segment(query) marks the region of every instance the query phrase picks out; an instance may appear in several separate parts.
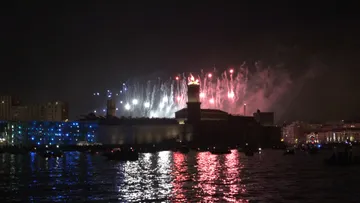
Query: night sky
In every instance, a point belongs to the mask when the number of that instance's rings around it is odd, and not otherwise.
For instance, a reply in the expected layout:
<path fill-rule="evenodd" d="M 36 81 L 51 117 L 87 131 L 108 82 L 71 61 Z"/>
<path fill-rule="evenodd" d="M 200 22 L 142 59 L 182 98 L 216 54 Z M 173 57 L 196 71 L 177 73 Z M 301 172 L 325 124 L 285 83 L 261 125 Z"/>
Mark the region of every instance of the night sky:
<path fill-rule="evenodd" d="M 356 6 L 341 4 L 331 1 L 314 4 L 297 4 L 286 1 L 277 4 L 269 3 L 226 4 L 221 1 L 203 4 L 193 4 L 182 1 L 166 1 L 156 5 L 152 0 L 147 3 L 118 1 L 123 4 L 67 4 L 58 2 L 46 4 L 42 1 L 11 1 L 13 5 L 3 5 L 1 23 L 1 65 L 0 94 L 18 95 L 26 102 L 41 102 L 51 100 L 64 100 L 70 103 L 71 119 L 92 110 L 92 92 L 119 87 L 124 80 L 146 74 L 171 76 L 179 72 L 210 69 L 215 65 L 224 69 L 230 66 L 238 66 L 245 61 L 251 63 L 260 60 L 269 65 L 284 63 L 295 78 L 310 69 L 317 69 L 316 77 L 306 82 L 287 110 L 282 120 L 302 119 L 318 121 L 327 120 L 360 118 L 359 67 L 359 26 Z"/>

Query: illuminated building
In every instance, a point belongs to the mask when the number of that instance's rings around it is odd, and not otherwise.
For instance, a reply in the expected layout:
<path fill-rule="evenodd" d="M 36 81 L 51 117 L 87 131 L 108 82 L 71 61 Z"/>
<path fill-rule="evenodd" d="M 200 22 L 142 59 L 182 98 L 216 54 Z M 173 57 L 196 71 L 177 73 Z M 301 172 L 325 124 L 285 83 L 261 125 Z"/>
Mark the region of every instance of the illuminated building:
<path fill-rule="evenodd" d="M 190 124 L 194 124 L 200 121 L 201 119 L 201 111 L 200 92 L 200 86 L 198 82 L 193 79 L 188 85 L 188 95 L 187 110 L 188 108 L 187 115 L 187 119 Z"/>
<path fill-rule="evenodd" d="M 6 122 L 4 129 L 3 138 L 7 144 L 16 145 L 74 145 L 81 141 L 85 141 L 91 143 L 95 143 L 95 134 L 98 127 L 97 122 L 46 122 L 33 121 L 31 122 Z"/>
<path fill-rule="evenodd" d="M 282 137 L 284 142 L 292 144 L 312 142 L 319 143 L 340 143 L 349 141 L 358 142 L 360 141 L 360 123 L 354 122 L 350 122 L 342 121 L 329 123 L 319 124 L 310 123 L 302 122 L 297 121 L 283 127 L 282 132 Z"/>
<path fill-rule="evenodd" d="M 175 113 L 175 117 L 181 125 L 182 124 L 186 121 L 189 123 L 195 123 L 200 121 L 201 120 L 228 120 L 228 118 L 229 114 L 223 111 L 215 109 L 201 109 L 200 94 L 200 86 L 198 82 L 193 79 L 188 83 L 188 91 L 187 93 L 188 97 L 187 108 L 184 108 L 176 112 Z"/>

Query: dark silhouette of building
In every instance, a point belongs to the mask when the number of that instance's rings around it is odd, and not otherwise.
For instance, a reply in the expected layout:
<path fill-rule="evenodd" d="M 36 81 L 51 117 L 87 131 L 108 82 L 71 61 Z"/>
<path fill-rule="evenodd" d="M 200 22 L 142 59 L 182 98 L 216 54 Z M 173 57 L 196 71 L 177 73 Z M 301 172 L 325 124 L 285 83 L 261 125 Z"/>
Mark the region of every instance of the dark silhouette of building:
<path fill-rule="evenodd" d="M 273 126 L 274 124 L 274 112 L 260 112 L 260 110 L 256 110 L 258 111 L 253 114 L 253 115 L 256 121 L 260 123 L 261 125 L 266 126 Z"/>
<path fill-rule="evenodd" d="M 106 116 L 109 117 L 115 117 L 116 115 L 116 106 L 115 101 L 114 99 L 111 99 L 107 100 L 107 109 Z"/>

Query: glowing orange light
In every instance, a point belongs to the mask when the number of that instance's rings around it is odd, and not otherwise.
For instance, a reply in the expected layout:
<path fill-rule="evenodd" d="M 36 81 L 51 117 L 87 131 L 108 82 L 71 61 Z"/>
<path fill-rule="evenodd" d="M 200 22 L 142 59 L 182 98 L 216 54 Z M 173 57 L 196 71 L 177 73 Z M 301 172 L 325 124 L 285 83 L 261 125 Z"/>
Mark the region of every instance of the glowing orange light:
<path fill-rule="evenodd" d="M 188 84 L 191 85 L 199 85 L 199 80 L 197 79 L 195 80 L 194 76 L 191 75 L 190 79 Z"/>
<path fill-rule="evenodd" d="M 212 74 L 210 72 L 208 75 L 208 78 L 212 78 Z"/>

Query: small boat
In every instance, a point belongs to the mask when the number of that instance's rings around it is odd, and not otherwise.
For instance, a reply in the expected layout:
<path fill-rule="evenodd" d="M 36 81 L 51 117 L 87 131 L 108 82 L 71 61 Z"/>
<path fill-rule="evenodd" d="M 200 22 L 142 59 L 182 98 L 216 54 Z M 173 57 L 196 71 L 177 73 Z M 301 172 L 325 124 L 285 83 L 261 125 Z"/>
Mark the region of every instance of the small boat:
<path fill-rule="evenodd" d="M 284 153 L 284 155 L 294 155 L 295 153 L 295 149 L 291 148 L 292 149 L 286 149 Z"/>

